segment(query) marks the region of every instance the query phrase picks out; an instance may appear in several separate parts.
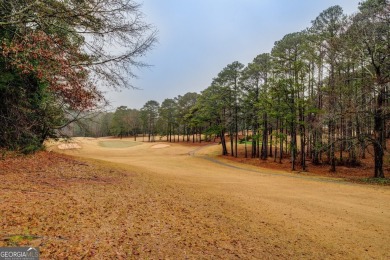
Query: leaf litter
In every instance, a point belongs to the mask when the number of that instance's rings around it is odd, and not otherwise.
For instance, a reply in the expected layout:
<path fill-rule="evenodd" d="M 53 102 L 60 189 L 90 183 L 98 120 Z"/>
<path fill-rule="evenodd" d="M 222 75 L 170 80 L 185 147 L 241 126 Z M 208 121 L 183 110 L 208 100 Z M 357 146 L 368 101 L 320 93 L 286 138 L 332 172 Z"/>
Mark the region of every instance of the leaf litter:
<path fill-rule="evenodd" d="M 187 258 L 212 257 L 223 258 L 252 257 L 257 256 L 255 239 L 248 237 L 244 228 L 240 229 L 235 219 L 222 207 L 225 202 L 204 195 L 195 198 L 183 191 L 178 186 L 155 180 L 147 174 L 125 170 L 112 164 L 67 156 L 49 152 L 40 152 L 34 155 L 9 158 L 0 161 L 0 213 L 0 246 L 35 246 L 40 248 L 41 259 L 76 259 L 83 258 L 116 259 L 181 257 Z M 214 211 L 208 210 L 211 200 L 216 206 Z"/>

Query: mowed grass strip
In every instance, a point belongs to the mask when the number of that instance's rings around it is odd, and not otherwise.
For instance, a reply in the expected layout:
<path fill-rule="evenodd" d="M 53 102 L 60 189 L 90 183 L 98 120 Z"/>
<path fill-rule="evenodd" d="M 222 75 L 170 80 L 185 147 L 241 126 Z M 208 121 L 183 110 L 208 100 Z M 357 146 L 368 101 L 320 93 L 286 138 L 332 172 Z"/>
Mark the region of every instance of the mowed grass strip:
<path fill-rule="evenodd" d="M 106 148 L 126 148 L 136 146 L 141 144 L 141 143 L 133 141 L 127 141 L 116 140 L 112 141 L 99 141 L 99 146 Z"/>

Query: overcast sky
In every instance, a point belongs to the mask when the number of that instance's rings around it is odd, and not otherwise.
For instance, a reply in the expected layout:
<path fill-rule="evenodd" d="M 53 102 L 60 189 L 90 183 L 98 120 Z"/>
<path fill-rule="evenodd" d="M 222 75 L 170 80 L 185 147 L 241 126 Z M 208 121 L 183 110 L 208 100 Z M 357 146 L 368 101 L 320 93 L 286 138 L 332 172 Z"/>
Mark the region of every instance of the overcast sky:
<path fill-rule="evenodd" d="M 167 98 L 172 98 L 190 92 L 200 92 L 209 86 L 213 78 L 228 64 L 237 61 L 246 65 L 254 59 L 258 54 L 270 52 L 275 42 L 283 38 L 283 36 L 289 33 L 300 31 L 310 26 L 311 22 L 324 10 L 335 5 L 340 5 L 346 14 L 351 14 L 357 11 L 359 0 L 143 0 L 142 11 L 145 15 L 145 21 L 152 24 L 157 28 L 159 43 L 142 60 L 153 66 L 136 72 L 139 78 L 133 80 L 134 86 L 142 90 L 123 90 L 119 92 L 111 91 L 106 94 L 111 103 L 113 109 L 121 105 L 139 109 L 149 100 L 155 100 L 160 103 Z"/>

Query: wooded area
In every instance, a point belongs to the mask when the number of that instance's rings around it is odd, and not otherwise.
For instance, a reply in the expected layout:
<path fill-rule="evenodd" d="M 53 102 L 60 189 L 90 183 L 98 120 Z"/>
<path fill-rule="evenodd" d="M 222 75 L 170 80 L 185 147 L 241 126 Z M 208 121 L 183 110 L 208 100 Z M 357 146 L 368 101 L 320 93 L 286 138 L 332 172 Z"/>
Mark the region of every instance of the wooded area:
<path fill-rule="evenodd" d="M 271 52 L 258 55 L 253 61 L 246 66 L 236 61 L 226 66 L 213 80 L 210 86 L 200 94 L 190 93 L 174 98 L 165 99 L 161 105 L 156 101 L 148 101 L 140 111 L 121 106 L 113 113 L 104 113 L 95 118 L 95 125 L 86 120 L 82 132 L 78 131 L 75 135 L 104 136 L 108 135 L 127 136 L 143 135 L 149 141 L 154 141 L 156 135 L 165 137 L 167 141 L 201 141 L 201 135 L 206 136 L 205 140 L 210 140 L 210 136 L 217 136 L 221 142 L 223 155 L 238 156 L 237 147 L 238 142 L 252 144 L 245 147 L 245 157 L 265 159 L 271 157 L 280 162 L 287 153 L 291 159 L 291 169 L 306 169 L 306 161 L 310 160 L 315 164 L 328 163 L 331 171 L 336 171 L 336 165 L 358 166 L 360 158 L 365 158 L 368 147 L 373 147 L 375 163 L 374 177 L 384 178 L 383 163 L 386 148 L 386 138 L 390 138 L 389 115 L 390 43 L 390 9 L 388 1 L 370 0 L 360 4 L 358 13 L 347 17 L 339 6 L 330 7 L 313 20 L 311 26 L 302 32 L 288 34 L 276 42 Z M 230 140 L 230 152 L 226 144 Z"/>
<path fill-rule="evenodd" d="M 166 99 L 161 104 L 151 99 L 139 110 L 121 106 L 111 113 L 95 112 L 95 117 L 88 116 L 106 101 L 95 83 L 99 80 L 117 88 L 131 86 L 128 77 L 135 76 L 130 68 L 145 65 L 136 60 L 154 44 L 155 36 L 149 25 L 142 23 L 137 4 L 128 1 L 110 0 L 103 5 L 92 1 L 49 1 L 44 4 L 39 1 L 19 0 L 15 1 L 0 1 L 1 14 L 0 27 L 1 46 L 0 65 L 0 147 L 27 152 L 40 148 L 46 138 L 59 136 L 64 130 L 72 136 L 142 136 L 149 141 L 155 141 L 157 136 L 163 136 L 168 141 L 201 141 L 215 136 L 222 143 L 222 155 L 238 156 L 238 142 L 245 143 L 245 157 L 265 159 L 272 157 L 280 162 L 287 154 L 291 159 L 291 169 L 305 169 L 307 159 L 316 164 L 328 163 L 331 171 L 336 171 L 336 165 L 359 166 L 359 159 L 364 158 L 369 147 L 373 147 L 375 164 L 374 177 L 384 178 L 383 164 L 386 149 L 386 138 L 390 138 L 389 113 L 390 51 L 390 6 L 388 0 L 368 0 L 361 3 L 356 14 L 347 17 L 340 6 L 329 7 L 313 20 L 311 26 L 304 31 L 288 34 L 275 43 L 271 52 L 258 55 L 246 66 L 237 61 L 227 65 L 204 91 Z M 104 50 L 113 41 L 125 51 L 114 56 Z"/>
<path fill-rule="evenodd" d="M 144 22 L 138 4 L 132 1 L 118 0 L 95 1 L 91 0 L 48 1 L 30 0 L 0 0 L 0 147 L 9 150 L 14 150 L 29 153 L 40 149 L 47 138 L 60 136 L 60 129 L 80 118 L 81 113 L 88 113 L 103 107 L 107 103 L 100 88 L 104 86 L 114 89 L 132 86 L 130 80 L 134 76 L 133 68 L 146 66 L 138 59 L 151 48 L 156 39 L 152 27 Z"/>

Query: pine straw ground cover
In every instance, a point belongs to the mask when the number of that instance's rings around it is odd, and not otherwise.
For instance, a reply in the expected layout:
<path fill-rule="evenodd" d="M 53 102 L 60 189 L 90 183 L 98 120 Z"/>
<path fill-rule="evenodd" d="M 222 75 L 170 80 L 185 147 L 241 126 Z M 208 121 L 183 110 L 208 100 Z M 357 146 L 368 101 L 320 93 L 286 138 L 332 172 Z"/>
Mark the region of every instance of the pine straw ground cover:
<path fill-rule="evenodd" d="M 148 174 L 129 172 L 112 164 L 94 161 L 82 160 L 54 153 L 41 152 L 33 156 L 9 158 L 0 161 L 0 246 L 39 246 L 42 259 L 136 259 L 186 258 L 198 258 L 202 256 L 206 258 L 226 258 L 239 257 L 250 258 L 261 254 L 256 250 L 265 250 L 258 247 L 256 239 L 245 234 L 248 227 L 239 228 L 241 224 L 231 217 L 236 213 L 241 214 L 238 209 L 232 216 L 218 206 L 221 202 L 216 198 L 198 196 L 194 197 L 183 193 L 179 187 L 148 177 Z M 278 255 L 278 248 L 271 248 L 269 252 L 261 252 L 267 255 Z M 214 205 L 215 211 L 205 210 L 210 204 Z"/>
<path fill-rule="evenodd" d="M 390 153 L 386 150 L 384 158 L 384 165 L 383 165 L 385 177 L 384 179 L 377 179 L 373 178 L 374 172 L 374 164 L 372 147 L 367 149 L 366 158 L 360 160 L 360 165 L 355 167 L 342 165 L 336 165 L 336 172 L 330 172 L 330 165 L 325 163 L 318 165 L 314 165 L 308 158 L 306 161 L 306 170 L 302 172 L 302 168 L 299 164 L 299 157 L 297 160 L 295 174 L 315 176 L 324 176 L 326 177 L 343 179 L 350 182 L 390 186 Z M 245 152 L 244 145 L 239 145 L 238 153 L 239 153 L 238 158 L 230 156 L 218 156 L 220 159 L 232 161 L 276 170 L 282 170 L 287 172 L 291 172 L 291 161 L 288 155 L 285 156 L 280 164 L 278 156 L 275 161 L 274 157 L 269 157 L 265 160 L 257 158 L 250 158 L 251 154 L 251 147 L 248 145 L 248 158 L 245 158 Z M 388 140 L 388 147 L 390 147 L 390 140 Z M 337 152 L 336 157 L 340 156 Z"/>

